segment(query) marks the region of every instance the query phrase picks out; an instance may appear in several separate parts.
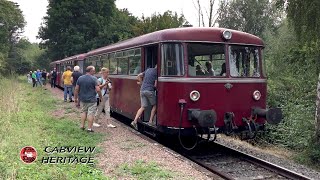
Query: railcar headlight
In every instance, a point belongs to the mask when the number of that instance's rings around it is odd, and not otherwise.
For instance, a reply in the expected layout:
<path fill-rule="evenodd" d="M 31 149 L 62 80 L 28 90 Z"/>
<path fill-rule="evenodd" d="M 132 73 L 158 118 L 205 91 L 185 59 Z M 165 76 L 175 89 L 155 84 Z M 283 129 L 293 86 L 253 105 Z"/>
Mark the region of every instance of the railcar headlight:
<path fill-rule="evenodd" d="M 227 40 L 230 40 L 232 37 L 232 32 L 228 30 L 224 30 L 223 33 L 223 38 Z"/>
<path fill-rule="evenodd" d="M 261 95 L 260 91 L 256 90 L 255 92 L 254 90 L 253 97 L 254 99 L 258 101 L 261 97 Z"/>
<path fill-rule="evenodd" d="M 200 96 L 200 93 L 197 91 L 195 90 L 190 93 L 190 98 L 192 101 L 196 101 L 199 100 Z"/>

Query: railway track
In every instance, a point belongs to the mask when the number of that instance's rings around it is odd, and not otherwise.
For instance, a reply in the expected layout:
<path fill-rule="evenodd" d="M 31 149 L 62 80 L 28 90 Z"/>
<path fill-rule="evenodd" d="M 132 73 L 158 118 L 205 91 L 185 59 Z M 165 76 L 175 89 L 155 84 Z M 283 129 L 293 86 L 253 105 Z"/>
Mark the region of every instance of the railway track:
<path fill-rule="evenodd" d="M 174 153 L 180 155 L 183 159 L 187 159 L 197 164 L 208 171 L 224 179 L 231 180 L 241 179 L 245 180 L 256 179 L 283 179 L 304 180 L 308 180 L 312 179 L 303 175 L 264 160 L 245 153 L 216 142 L 208 143 L 200 143 L 198 147 L 191 151 L 187 151 L 180 148 L 178 141 L 172 140 L 175 138 L 163 139 L 159 141 L 148 133 L 144 134 L 137 131 L 133 131 L 136 135 L 152 143 L 156 143 L 160 144 Z M 121 123 L 125 126 L 130 126 L 130 122 L 121 120 L 122 118 L 117 117 L 117 121 Z"/>
<path fill-rule="evenodd" d="M 237 150 L 223 145 L 219 143 L 213 143 L 206 146 L 202 147 L 195 152 L 191 152 L 185 153 L 183 155 L 194 162 L 225 179 L 231 180 L 236 179 L 286 179 L 303 180 L 307 180 L 312 179 L 305 176 L 261 159 L 253 156 L 249 154 L 244 153 Z M 210 151 L 207 150 L 210 149 Z"/>

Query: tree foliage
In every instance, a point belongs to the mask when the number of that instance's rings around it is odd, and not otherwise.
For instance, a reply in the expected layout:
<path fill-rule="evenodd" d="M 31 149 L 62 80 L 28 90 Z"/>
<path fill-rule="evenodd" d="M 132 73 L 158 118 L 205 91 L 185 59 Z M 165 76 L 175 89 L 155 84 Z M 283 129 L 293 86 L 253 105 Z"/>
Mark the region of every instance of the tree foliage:
<path fill-rule="evenodd" d="M 133 25 L 133 31 L 135 36 L 137 36 L 148 33 L 152 32 L 169 28 L 174 28 L 181 27 L 186 21 L 183 15 L 179 15 L 176 13 L 171 12 L 173 11 L 167 11 L 162 14 L 154 14 L 150 17 L 146 17 L 142 16 L 142 17 L 134 27 Z"/>
<path fill-rule="evenodd" d="M 40 26 L 39 37 L 42 39 L 41 46 L 47 48 L 50 56 L 54 60 L 61 59 L 67 56 L 87 52 L 87 51 L 113 42 L 112 37 L 113 37 L 112 28 L 112 21 L 116 11 L 114 0 L 94 0 L 90 1 L 80 0 L 50 0 L 49 3 L 47 14 L 41 27 Z"/>
<path fill-rule="evenodd" d="M 305 1 L 298 0 L 278 0 L 278 4 L 280 4 L 280 8 L 282 6 L 286 7 L 287 12 L 289 21 L 293 26 L 296 33 L 297 33 L 299 41 L 300 40 L 309 41 L 313 41 L 317 39 L 320 39 L 320 1 L 318 0 L 303 0 Z"/>
<path fill-rule="evenodd" d="M 277 11 L 276 10 L 274 1 L 264 0 L 221 0 L 218 12 L 218 16 L 217 21 L 220 27 L 234 29 L 250 33 L 261 37 L 266 28 L 269 27 L 271 28 L 279 25 L 279 16 L 282 14 Z"/>
<path fill-rule="evenodd" d="M 113 18 L 112 28 L 111 28 L 113 33 L 112 40 L 112 42 L 118 42 L 118 41 L 134 37 L 135 35 L 133 30 L 135 26 L 138 22 L 138 18 L 132 15 L 127 9 L 123 9 L 119 10 L 117 9 L 114 17 Z"/>
<path fill-rule="evenodd" d="M 27 72 L 33 69 L 34 70 L 39 68 L 43 69 L 44 68 L 48 68 L 49 66 L 50 60 L 49 62 L 46 58 L 42 57 L 45 56 L 45 51 L 39 48 L 39 44 L 35 43 L 30 43 L 27 39 L 21 38 L 17 43 L 12 46 L 8 56 L 7 59 L 8 59 L 7 64 L 7 70 L 10 72 L 14 72 L 18 74 L 22 74 Z"/>
<path fill-rule="evenodd" d="M 13 2 L 5 0 L 0 0 L 0 24 L 1 22 L 0 29 L 0 70 L 3 74 L 8 72 L 6 70 L 11 67 L 9 67 L 11 62 L 9 61 L 13 61 L 16 59 L 10 59 L 9 60 L 8 55 L 13 52 L 12 49 L 13 51 L 14 44 L 16 44 L 19 38 L 19 36 L 23 29 L 25 25 L 25 21 L 22 12 L 17 4 Z"/>

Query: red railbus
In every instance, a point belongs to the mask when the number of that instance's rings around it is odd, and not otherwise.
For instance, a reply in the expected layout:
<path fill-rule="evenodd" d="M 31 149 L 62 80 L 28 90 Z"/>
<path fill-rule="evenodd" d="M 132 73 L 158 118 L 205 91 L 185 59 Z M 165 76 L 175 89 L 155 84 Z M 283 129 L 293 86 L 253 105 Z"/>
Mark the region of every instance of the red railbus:
<path fill-rule="evenodd" d="M 118 114 L 133 119 L 140 106 L 140 87 L 137 83 L 137 75 L 143 71 L 157 64 L 158 78 L 158 85 L 156 89 L 157 99 L 157 113 L 155 119 L 155 125 L 146 124 L 150 116 L 151 106 L 146 109 L 139 122 L 139 129 L 150 132 L 158 132 L 171 135 L 177 134 L 183 146 L 182 137 L 196 137 L 200 134 L 208 134 L 208 139 L 211 134 L 224 133 L 228 135 L 232 133 L 245 133 L 250 138 L 254 138 L 259 131 L 264 129 L 266 123 L 277 124 L 282 120 L 282 112 L 280 108 L 273 108 L 267 107 L 267 83 L 265 65 L 262 54 L 264 46 L 262 39 L 248 33 L 222 28 L 195 28 L 179 28 L 162 30 L 137 37 L 91 51 L 85 54 L 77 55 L 50 63 L 51 68 L 56 67 L 58 74 L 58 83 L 62 88 L 61 75 L 67 66 L 79 65 L 81 70 L 90 65 L 95 66 L 98 73 L 103 66 L 109 68 L 113 87 L 110 96 L 110 112 L 112 116 Z"/>
<path fill-rule="evenodd" d="M 150 107 L 146 110 L 141 119 L 139 126 L 145 126 L 157 131 L 170 134 L 181 133 L 185 134 L 192 133 L 213 133 L 222 132 L 228 134 L 235 132 L 248 132 L 252 138 L 259 130 L 263 130 L 266 122 L 273 124 L 279 123 L 282 118 L 282 111 L 278 108 L 267 108 L 266 102 L 267 96 L 267 84 L 265 66 L 262 55 L 264 43 L 261 39 L 253 35 L 238 31 L 220 28 L 178 28 L 158 31 L 91 51 L 86 54 L 84 66 L 94 65 L 98 71 L 103 66 L 110 69 L 110 77 L 113 83 L 113 89 L 110 95 L 110 106 L 111 114 L 117 113 L 132 119 L 140 106 L 140 87 L 137 83 L 137 75 L 148 68 L 154 66 L 156 62 L 158 66 L 157 113 L 155 119 L 157 125 L 151 126 L 145 123 L 150 117 Z"/>
<path fill-rule="evenodd" d="M 56 85 L 61 88 L 63 87 L 63 83 L 61 80 L 63 72 L 66 70 L 67 66 L 70 66 L 73 70 L 73 67 L 77 65 L 80 67 L 80 71 L 83 72 L 84 66 L 84 60 L 86 56 L 86 54 L 80 54 L 72 56 L 63 59 L 61 60 L 55 61 L 51 63 L 50 64 L 50 69 L 52 72 L 53 68 L 56 68 L 57 74 L 57 78 Z"/>

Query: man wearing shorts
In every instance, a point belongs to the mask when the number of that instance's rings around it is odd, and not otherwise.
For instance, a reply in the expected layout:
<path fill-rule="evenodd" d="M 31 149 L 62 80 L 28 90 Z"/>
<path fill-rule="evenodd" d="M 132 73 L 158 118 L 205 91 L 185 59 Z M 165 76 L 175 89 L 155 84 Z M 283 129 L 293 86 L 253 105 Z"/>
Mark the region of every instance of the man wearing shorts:
<path fill-rule="evenodd" d="M 136 115 L 134 121 L 133 120 L 131 124 L 136 130 L 137 128 L 137 121 L 138 119 L 142 114 L 149 103 L 152 107 L 151 115 L 149 120 L 149 124 L 152 124 L 152 122 L 156 112 L 156 101 L 155 90 L 157 82 L 157 66 L 156 64 L 154 68 L 150 68 L 143 72 L 138 75 L 138 80 L 139 80 L 138 84 L 143 80 L 142 85 L 140 90 L 141 106 Z"/>
<path fill-rule="evenodd" d="M 97 78 L 93 76 L 95 73 L 95 67 L 93 66 L 88 66 L 86 69 L 86 74 L 79 77 L 76 83 L 75 91 L 74 96 L 75 94 L 75 103 L 77 104 L 80 98 L 81 112 L 82 110 L 81 119 L 81 129 L 84 130 L 85 122 L 87 118 L 88 120 L 88 132 L 94 132 L 92 129 L 94 117 L 95 114 L 97 109 L 96 94 L 97 92 L 101 101 L 102 97 L 101 91 L 98 84 Z M 78 100 L 78 96 L 79 94 L 79 98 Z"/>

